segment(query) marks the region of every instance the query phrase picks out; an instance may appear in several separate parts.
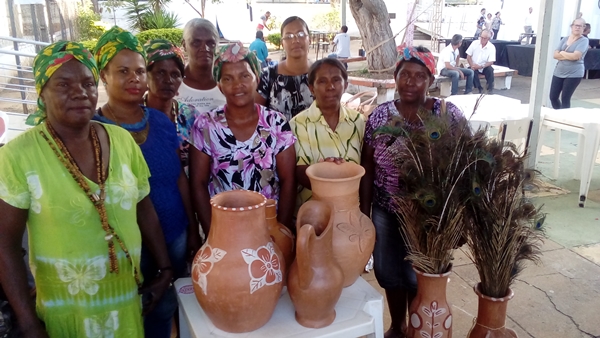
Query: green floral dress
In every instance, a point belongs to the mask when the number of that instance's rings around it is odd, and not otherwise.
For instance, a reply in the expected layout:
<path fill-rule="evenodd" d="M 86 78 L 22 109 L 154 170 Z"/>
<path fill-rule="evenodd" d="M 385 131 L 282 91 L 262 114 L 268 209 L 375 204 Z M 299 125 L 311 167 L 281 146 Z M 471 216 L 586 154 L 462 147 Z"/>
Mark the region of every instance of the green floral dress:
<path fill-rule="evenodd" d="M 39 131 L 43 132 L 52 140 L 44 123 L 19 136 L 0 149 L 0 199 L 17 208 L 28 210 L 28 225 L 31 269 L 35 279 L 37 290 L 36 308 L 39 317 L 45 324 L 50 337 L 143 337 L 141 302 L 131 264 L 119 246 L 115 245 L 118 257 L 119 273 L 111 273 L 109 268 L 108 249 L 98 213 L 86 195 L 54 153 Z M 110 137 L 110 154 L 109 171 L 106 184 L 106 206 L 109 222 L 125 244 L 138 271 L 141 247 L 141 236 L 136 217 L 136 204 L 149 193 L 149 170 L 139 148 L 127 131 L 115 126 L 103 125 Z M 98 186 L 93 181 L 87 180 L 92 190 L 97 190 Z"/>

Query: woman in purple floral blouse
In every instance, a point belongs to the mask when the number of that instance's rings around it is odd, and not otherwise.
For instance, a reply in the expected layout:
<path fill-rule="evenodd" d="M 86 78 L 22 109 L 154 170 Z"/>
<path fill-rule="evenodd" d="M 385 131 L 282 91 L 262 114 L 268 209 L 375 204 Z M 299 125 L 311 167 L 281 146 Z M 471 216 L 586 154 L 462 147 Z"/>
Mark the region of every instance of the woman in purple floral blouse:
<path fill-rule="evenodd" d="M 427 111 L 434 115 L 449 114 L 457 118 L 462 118 L 462 113 L 459 108 L 448 102 L 427 96 L 427 91 L 434 79 L 436 67 L 432 53 L 424 47 L 399 47 L 399 57 L 394 74 L 399 99 L 381 104 L 371 113 L 366 124 L 361 160 L 366 173 L 361 182 L 360 199 L 361 211 L 367 215 L 372 215 L 372 220 L 376 228 L 376 241 L 373 254 L 375 275 L 381 287 L 385 289 L 392 322 L 390 328 L 385 337 L 404 337 L 407 324 L 406 317 L 408 306 L 416 294 L 416 277 L 410 262 L 404 260 L 407 254 L 406 245 L 399 231 L 399 224 L 395 214 L 395 208 L 392 198 L 402 188 L 399 184 L 397 168 L 394 164 L 396 153 L 392 150 L 405 142 L 402 137 L 394 138 L 384 134 L 373 136 L 374 131 L 388 123 L 393 116 L 401 116 L 409 122 L 415 130 L 422 127 L 417 115 L 418 112 Z"/>
<path fill-rule="evenodd" d="M 268 198 L 278 201 L 278 221 L 291 228 L 296 195 L 295 174 L 295 138 L 288 123 L 282 114 L 255 103 L 254 98 L 260 66 L 255 56 L 240 44 L 231 44 L 223 47 L 215 56 L 214 77 L 227 100 L 226 105 L 197 116 L 191 131 L 191 140 L 193 146 L 190 150 L 190 177 L 192 189 L 192 198 L 204 232 L 208 234 L 211 216 L 210 198 L 220 192 L 238 189 L 245 189 L 259 192 Z"/>

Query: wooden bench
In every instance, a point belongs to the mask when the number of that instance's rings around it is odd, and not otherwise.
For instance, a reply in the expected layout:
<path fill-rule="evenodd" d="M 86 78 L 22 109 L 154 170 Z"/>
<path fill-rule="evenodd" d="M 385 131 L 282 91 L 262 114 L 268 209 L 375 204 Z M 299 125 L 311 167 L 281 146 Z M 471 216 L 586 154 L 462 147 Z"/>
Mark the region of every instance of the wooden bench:
<path fill-rule="evenodd" d="M 494 73 L 494 78 L 504 78 L 504 82 L 498 82 L 500 83 L 499 87 L 497 84 L 496 88 L 502 90 L 506 90 L 511 88 L 512 76 L 517 74 L 517 71 L 509 68 L 501 66 L 493 65 Z M 447 97 L 451 95 L 451 89 L 452 83 L 451 78 L 445 76 L 437 75 L 436 74 L 434 82 L 430 88 L 431 89 L 440 88 L 440 96 Z M 465 79 L 459 81 L 459 86 L 464 87 L 466 83 Z M 480 79 L 485 79 L 484 75 L 476 71 Z"/>
<path fill-rule="evenodd" d="M 338 58 L 339 61 L 343 63 L 348 63 L 364 61 L 366 60 L 366 57 L 362 56 L 358 56 L 356 57 L 342 58 Z"/>
<path fill-rule="evenodd" d="M 382 80 L 366 78 L 358 77 L 348 77 L 348 83 L 354 85 L 361 87 L 374 88 L 377 90 L 377 105 L 394 99 L 396 89 L 395 80 L 391 79 Z"/>

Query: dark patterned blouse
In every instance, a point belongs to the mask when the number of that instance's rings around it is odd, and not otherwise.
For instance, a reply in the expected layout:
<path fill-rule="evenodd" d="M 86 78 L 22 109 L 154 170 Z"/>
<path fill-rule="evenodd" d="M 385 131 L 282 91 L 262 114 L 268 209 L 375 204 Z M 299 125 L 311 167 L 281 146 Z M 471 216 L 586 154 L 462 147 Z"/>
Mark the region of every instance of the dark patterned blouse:
<path fill-rule="evenodd" d="M 281 112 L 285 116 L 288 122 L 299 113 L 309 108 L 314 100 L 308 86 L 308 75 L 306 74 L 295 76 L 278 74 L 278 65 L 265 67 L 262 72 L 258 89 L 258 93 L 268 101 L 266 105 L 269 109 Z"/>

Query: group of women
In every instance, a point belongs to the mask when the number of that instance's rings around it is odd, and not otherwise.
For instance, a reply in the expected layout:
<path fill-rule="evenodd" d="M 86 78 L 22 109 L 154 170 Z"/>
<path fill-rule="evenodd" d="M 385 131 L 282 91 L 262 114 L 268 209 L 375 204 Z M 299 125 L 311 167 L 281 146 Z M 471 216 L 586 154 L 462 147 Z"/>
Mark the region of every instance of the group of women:
<path fill-rule="evenodd" d="M 37 125 L 0 149 L 0 244 L 0 282 L 7 292 L 25 337 L 81 337 L 104 336 L 169 337 L 177 301 L 170 281 L 185 275 L 188 262 L 201 245 L 199 223 L 205 235 L 210 231 L 210 198 L 223 190 L 252 189 L 278 201 L 278 221 L 292 229 L 296 206 L 311 198 L 310 183 L 305 173 L 307 166 L 322 161 L 359 163 L 367 169 L 360 190 L 361 211 L 372 217 L 378 231 L 374 253 L 376 277 L 386 291 L 393 323 L 386 337 L 401 337 L 406 327 L 407 306 L 417 287 L 398 228 L 391 196 L 400 189 L 388 145 L 404 141 L 372 133 L 395 116 L 403 116 L 414 129 L 422 127 L 417 115 L 423 111 L 462 118 L 462 113 L 454 105 L 427 96 L 427 90 L 434 79 L 435 63 L 432 53 L 423 48 L 402 47 L 394 73 L 399 99 L 382 104 L 368 117 L 341 105 L 341 97 L 348 85 L 346 68 L 337 59 L 323 59 L 312 63 L 308 58 L 309 28 L 300 17 L 289 17 L 280 28 L 287 59 L 262 71 L 256 56 L 240 44 L 218 45 L 218 32 L 208 20 L 194 19 L 185 26 L 183 46 L 190 61 L 185 65 L 182 51 L 166 40 L 153 40 L 143 45 L 130 33 L 115 26 L 101 37 L 92 54 L 75 42 L 58 42 L 41 50 L 34 62 L 39 111 L 30 119 Z M 36 282 L 35 303 L 28 290 L 20 243 L 26 224 L 29 232 L 31 267 Z M 105 87 L 109 102 L 96 109 L 98 81 Z"/>

